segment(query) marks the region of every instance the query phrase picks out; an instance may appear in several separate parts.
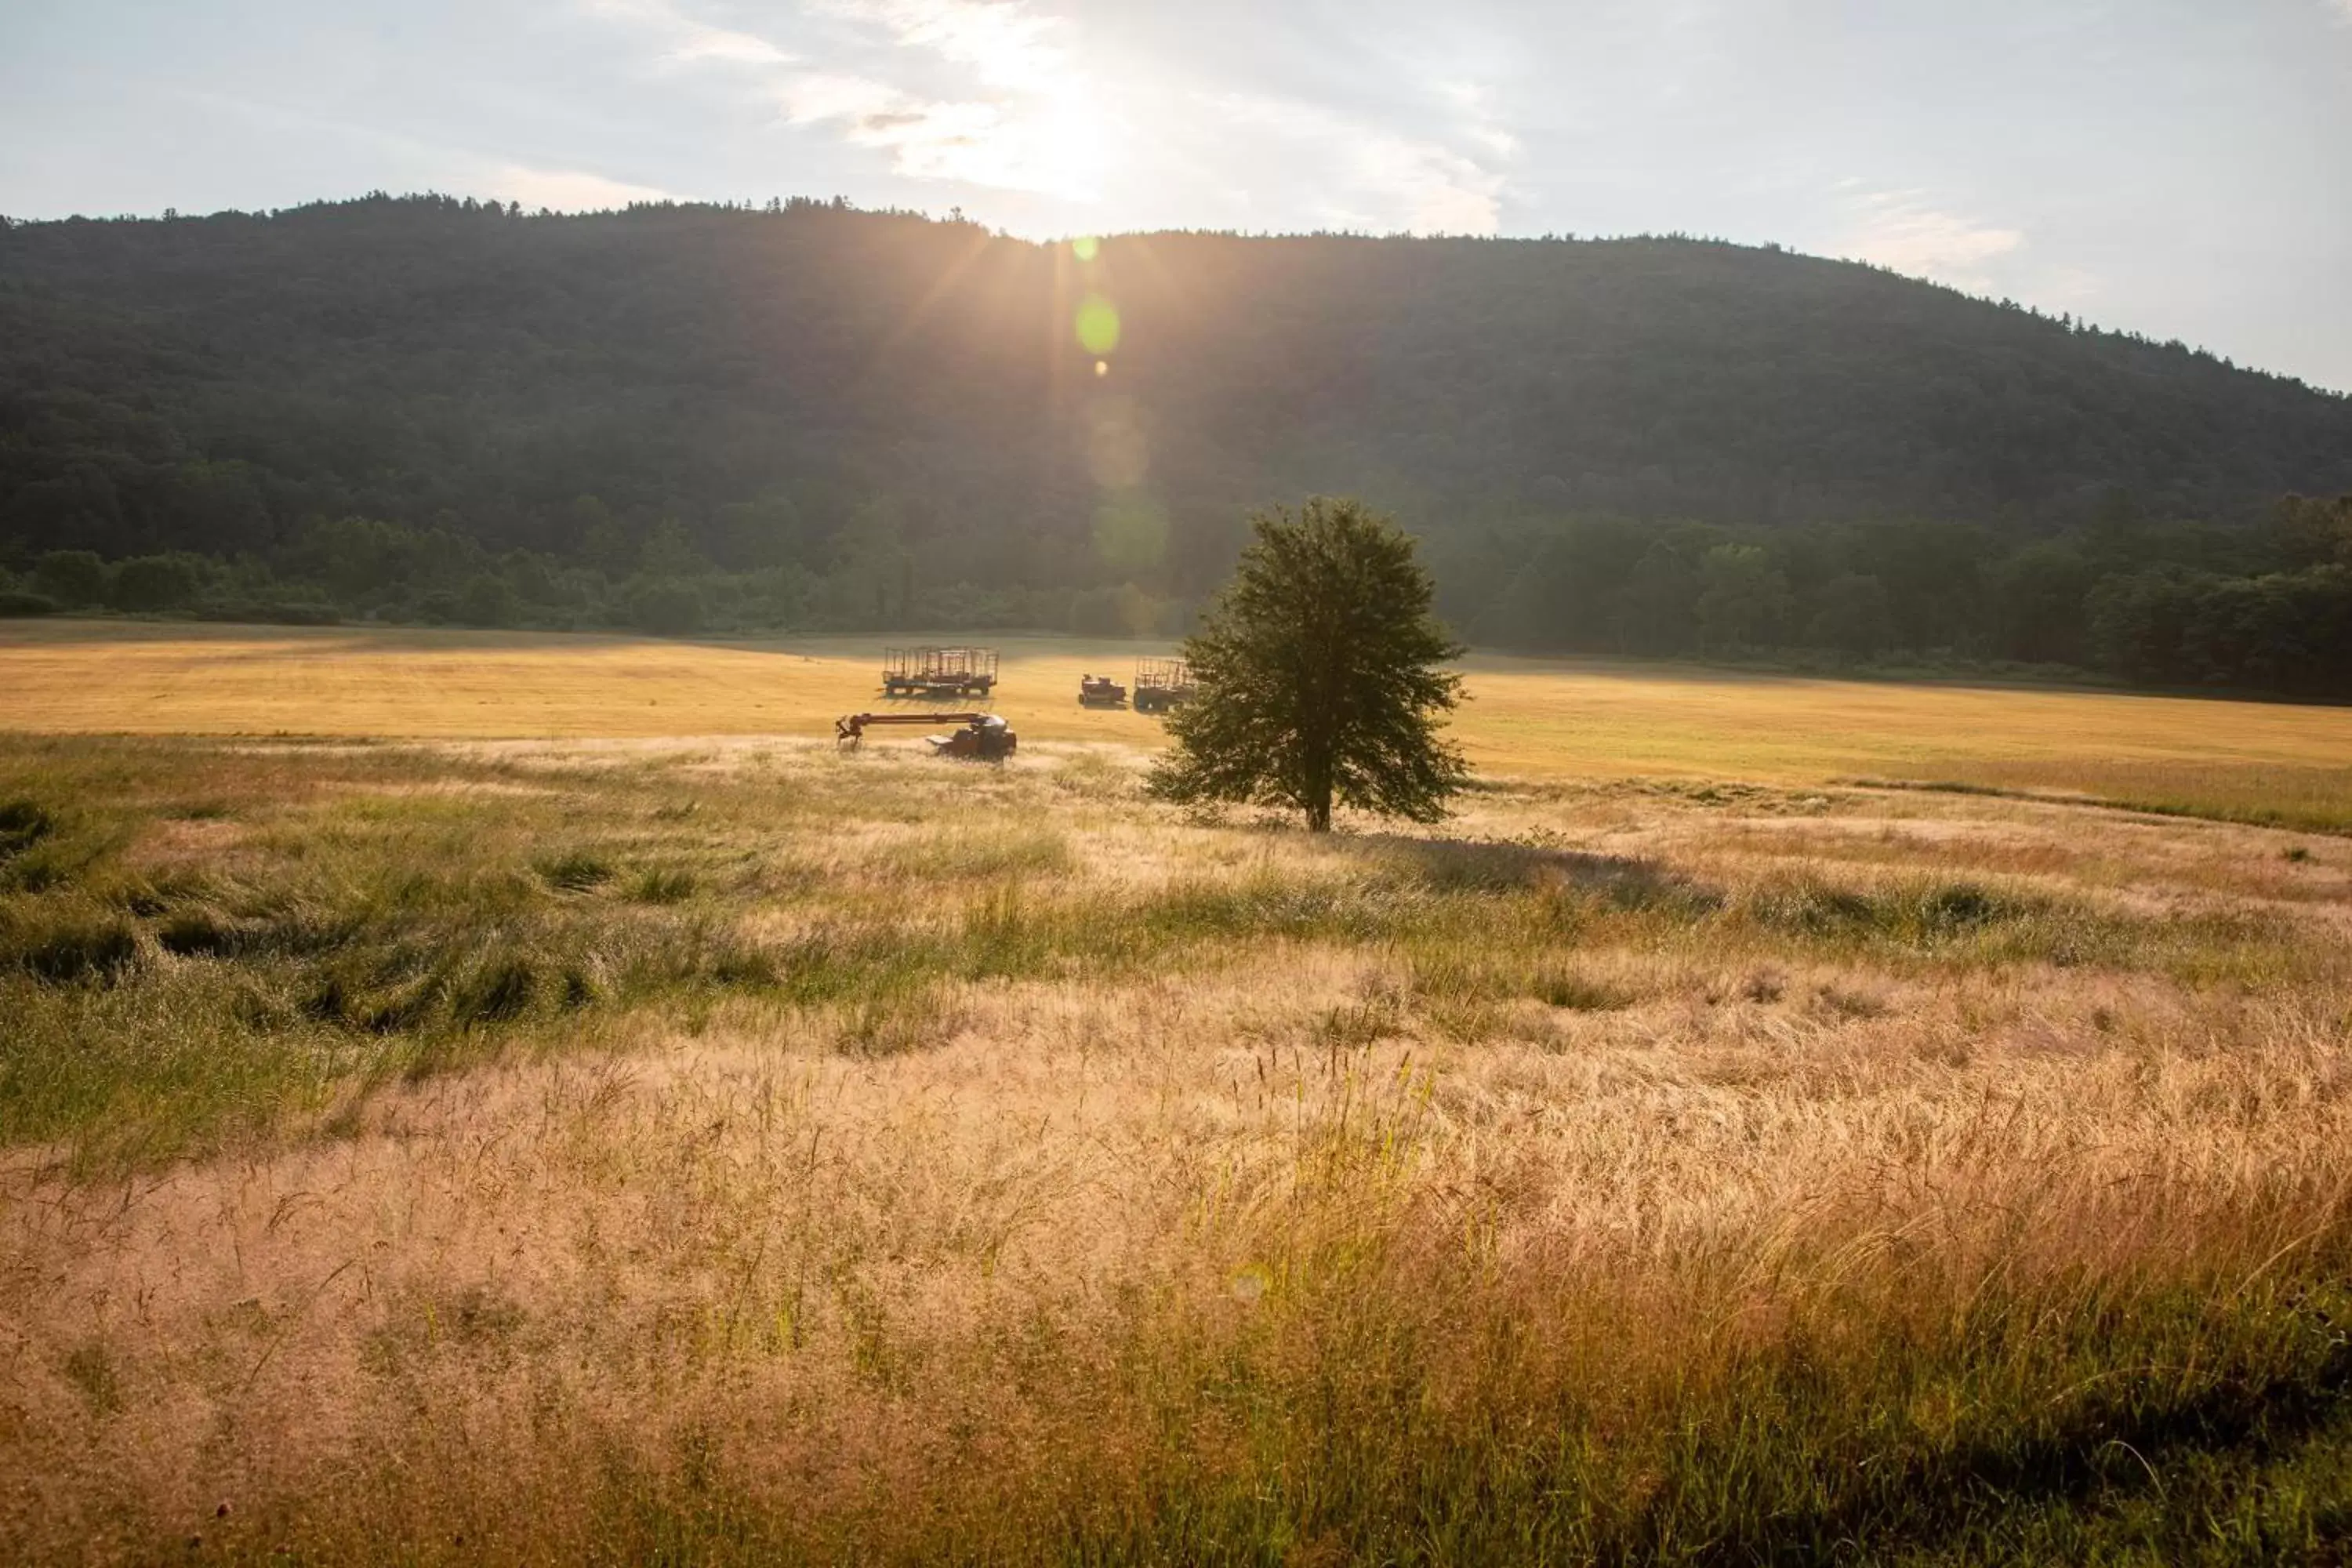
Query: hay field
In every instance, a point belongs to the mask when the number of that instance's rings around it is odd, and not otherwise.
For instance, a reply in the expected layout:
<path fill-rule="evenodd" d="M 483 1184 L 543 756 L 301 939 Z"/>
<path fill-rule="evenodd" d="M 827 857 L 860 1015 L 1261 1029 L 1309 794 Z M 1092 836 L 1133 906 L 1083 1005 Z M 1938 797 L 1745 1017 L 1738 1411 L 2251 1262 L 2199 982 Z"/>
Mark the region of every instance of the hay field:
<path fill-rule="evenodd" d="M 1653 665 L 1526 659 L 1474 656 L 1456 737 L 1481 771 L 1526 777 L 1674 776 L 1807 784 L 1869 776 L 2081 794 L 2136 805 L 2352 830 L 2352 716 L 2340 710 L 2084 691 L 1906 685 L 1696 670 Z M 837 714 L 885 706 L 877 696 L 880 637 L 720 645 L 621 637 L 392 628 L 261 628 L 97 622 L 0 623 L 0 728 L 50 733 L 267 734 L 433 738 L 629 738 L 827 735 Z M 1074 697 L 1084 671 L 1131 678 L 1138 645 L 1034 637 L 1002 639 L 1005 679 L 995 705 L 1026 738 L 1150 745 L 1157 731 L 1148 716 L 1079 710 Z"/>
<path fill-rule="evenodd" d="M 1929 742 L 1928 711 L 1977 711 L 1986 764 L 2052 763 L 2102 714 L 2119 769 L 2213 770 L 2258 810 L 2262 767 L 2341 768 L 2323 712 L 2200 704 L 2169 734 L 2133 699 L 1711 680 L 1497 663 L 1474 668 L 1485 743 L 1509 756 L 1436 832 L 1304 835 L 1244 813 L 1192 820 L 1140 796 L 1142 751 L 1038 695 L 1041 735 L 1001 770 L 762 734 L 390 739 L 16 733 L 0 749 L 0 1561 L 105 1563 L 1461 1562 L 2342 1562 L 2352 1534 L 2352 838 L 2024 798 L 1832 783 Z M 427 713 L 432 690 L 588 726 L 597 683 L 534 638 L 497 656 L 404 633 L 390 651 L 310 652 L 320 713 Z M 604 654 L 683 702 L 721 664 L 771 671 L 793 655 L 618 642 Z M 1667 712 L 1640 770 L 1535 756 L 1570 692 L 1601 734 Z M 178 729 L 258 729 L 284 650 L 182 697 Z M 101 693 L 34 684 L 45 726 L 152 693 L 162 662 Z M 113 628 L 18 642 L 5 656 L 104 661 L 133 639 Z M 243 644 L 173 632 L 155 659 Z"/>

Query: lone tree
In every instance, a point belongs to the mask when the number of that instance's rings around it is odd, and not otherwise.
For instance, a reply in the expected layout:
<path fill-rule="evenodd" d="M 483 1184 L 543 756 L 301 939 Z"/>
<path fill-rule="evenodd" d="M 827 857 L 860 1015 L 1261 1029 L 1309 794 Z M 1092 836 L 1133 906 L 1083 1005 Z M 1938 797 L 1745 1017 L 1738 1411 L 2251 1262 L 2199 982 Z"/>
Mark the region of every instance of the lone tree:
<path fill-rule="evenodd" d="M 1468 773 L 1461 755 L 1436 734 L 1439 717 L 1460 701 L 1460 677 L 1438 667 L 1463 651 L 1432 615 L 1433 584 L 1407 534 L 1353 499 L 1314 498 L 1296 515 L 1281 507 L 1251 518 L 1255 537 L 1203 626 L 1184 644 L 1197 694 L 1167 720 L 1174 746 L 1152 772 L 1151 791 L 1172 801 L 1256 803 L 1298 808 L 1314 832 L 1329 831 L 1334 802 L 1422 822 L 1437 821 Z"/>

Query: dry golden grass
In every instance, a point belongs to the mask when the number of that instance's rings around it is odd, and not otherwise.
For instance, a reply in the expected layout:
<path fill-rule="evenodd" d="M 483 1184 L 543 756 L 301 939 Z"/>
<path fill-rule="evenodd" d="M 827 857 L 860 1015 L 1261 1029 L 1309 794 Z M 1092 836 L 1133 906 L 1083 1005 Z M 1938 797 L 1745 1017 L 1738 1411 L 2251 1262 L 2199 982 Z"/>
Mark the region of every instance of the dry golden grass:
<path fill-rule="evenodd" d="M 16 920 L 76 900 L 127 910 L 143 956 L 112 987 L 0 976 L 0 1004 L 55 1045 L 12 1044 L 49 1119 L 0 1152 L 0 1546 L 23 1560 L 148 1561 L 180 1552 L 318 1563 L 845 1560 L 1466 1561 L 2326 1557 L 2352 1529 L 2352 842 L 1989 796 L 1594 776 L 1485 789 L 1436 839 L 1187 822 L 1138 797 L 1134 752 L 1042 743 L 1002 771 L 767 740 L 371 746 L 18 741 L 5 751 L 0 794 L 55 796 L 77 880 L 10 895 Z M 599 976 L 590 1005 L 368 1032 L 271 1010 L 341 952 L 150 946 L 200 909 L 261 940 L 280 929 L 523 952 Z M 171 1026 L 211 1009 L 317 1070 L 296 1079 L 148 1080 Z M 156 1031 L 102 1096 L 72 1063 L 134 1026 Z M 216 1114 L 166 1147 L 120 1137 L 200 1101 Z M 717 962 L 631 983 L 628 966 L 690 947 Z"/>
<path fill-rule="evenodd" d="M 2084 691 L 1908 685 L 1476 656 L 1455 734 L 1474 764 L 1488 773 L 1530 777 L 1675 776 L 1810 784 L 1858 775 L 2084 793 L 2135 805 L 2272 819 L 2284 825 L 2352 830 L 2352 727 L 2340 710 Z M 827 735 L 836 715 L 877 707 L 880 637 L 724 644 L 498 632 L 0 622 L 0 728 L 50 733 L 288 734 L 418 738 Z M 1003 647 L 1005 680 L 995 706 L 1028 739 L 1155 744 L 1158 726 L 1144 715 L 1079 710 L 1074 699 L 1082 671 L 1129 678 L 1138 645 L 979 637 Z"/>

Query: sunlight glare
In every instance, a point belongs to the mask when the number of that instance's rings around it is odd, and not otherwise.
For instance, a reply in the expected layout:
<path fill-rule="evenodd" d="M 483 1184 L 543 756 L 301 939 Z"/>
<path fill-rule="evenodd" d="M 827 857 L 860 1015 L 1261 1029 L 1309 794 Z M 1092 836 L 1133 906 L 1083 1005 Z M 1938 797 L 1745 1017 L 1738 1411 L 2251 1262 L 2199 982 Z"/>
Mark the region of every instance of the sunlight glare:
<path fill-rule="evenodd" d="M 1087 353 L 1100 359 L 1112 353 L 1119 344 L 1121 332 L 1120 317 L 1115 306 L 1099 294 L 1088 294 L 1079 306 L 1075 323 L 1077 341 Z"/>

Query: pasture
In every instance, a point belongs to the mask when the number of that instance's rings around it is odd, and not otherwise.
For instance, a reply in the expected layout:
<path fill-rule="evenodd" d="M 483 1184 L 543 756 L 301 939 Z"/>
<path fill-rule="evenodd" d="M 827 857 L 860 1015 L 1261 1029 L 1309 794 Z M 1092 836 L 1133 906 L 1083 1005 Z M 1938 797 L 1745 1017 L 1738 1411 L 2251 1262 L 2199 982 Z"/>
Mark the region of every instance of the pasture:
<path fill-rule="evenodd" d="M 1474 654 L 1454 736 L 1480 771 L 1527 778 L 1721 777 L 1788 784 L 1879 778 L 2084 795 L 2122 805 L 2352 831 L 2352 722 L 2343 710 L 2094 691 L 1878 683 L 1589 661 L 1542 661 Z M 403 628 L 263 628 L 102 622 L 0 622 L 0 729 L 46 733 L 226 734 L 428 739 L 825 736 L 838 714 L 887 706 L 876 695 L 881 638 L 820 638 L 767 645 Z M 1082 672 L 1129 679 L 1135 657 L 1162 647 L 981 636 L 1004 650 L 1004 681 L 993 706 L 1031 739 L 1151 745 L 1157 728 L 1147 716 L 1079 710 L 1074 699 Z"/>
<path fill-rule="evenodd" d="M 1133 656 L 1041 640 L 1009 646 L 1003 701 L 1024 746 L 1002 770 L 931 762 L 907 735 L 845 755 L 814 737 L 873 698 L 870 643 L 765 648 L 457 634 L 64 626 L 0 638 L 0 1552 L 12 1560 L 289 1562 L 2338 1562 L 2352 1528 L 2352 726 L 2327 710 L 1474 660 L 1459 735 L 1485 777 L 1440 829 L 1304 835 L 1246 812 L 1188 818 L 1141 795 L 1150 720 L 1076 709 L 1076 674 Z M 2001 791 L 2106 796 L 2183 816 Z"/>

